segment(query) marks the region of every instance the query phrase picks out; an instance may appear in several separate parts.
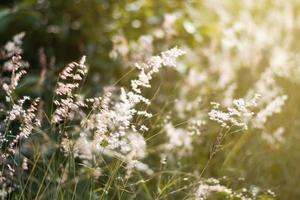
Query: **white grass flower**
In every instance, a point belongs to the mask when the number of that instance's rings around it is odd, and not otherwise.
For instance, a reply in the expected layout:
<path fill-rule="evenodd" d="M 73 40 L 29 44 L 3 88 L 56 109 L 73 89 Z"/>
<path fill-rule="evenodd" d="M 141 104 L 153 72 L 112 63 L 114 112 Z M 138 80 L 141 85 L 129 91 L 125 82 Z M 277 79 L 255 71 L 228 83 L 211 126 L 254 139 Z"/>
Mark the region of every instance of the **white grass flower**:
<path fill-rule="evenodd" d="M 139 71 L 138 78 L 131 81 L 131 88 L 128 90 L 121 88 L 118 100 L 112 98 L 112 91 L 106 91 L 102 97 L 98 97 L 86 99 L 87 104 L 92 103 L 92 110 L 87 119 L 83 119 L 81 123 L 83 128 L 77 140 L 73 145 L 74 149 L 74 154 L 88 162 L 95 156 L 99 155 L 116 156 L 121 159 L 127 164 L 128 176 L 130 175 L 133 169 L 141 170 L 148 174 L 153 172 L 148 166 L 138 160 L 144 158 L 146 154 L 146 141 L 142 134 L 137 131 L 146 131 L 149 129 L 143 124 L 137 125 L 132 121 L 136 117 L 141 116 L 149 118 L 153 115 L 146 110 L 137 110 L 137 104 L 150 104 L 150 100 L 142 95 L 142 88 L 151 88 L 150 81 L 154 74 L 158 72 L 161 67 L 168 66 L 175 67 L 175 62 L 176 58 L 185 53 L 177 47 L 162 53 L 158 56 L 151 57 L 147 62 L 135 65 Z M 54 103 L 58 106 L 54 113 L 53 120 L 57 122 L 68 116 L 71 110 L 79 109 L 79 105 L 75 98 L 74 90 L 78 87 L 79 82 L 73 79 L 76 72 L 76 68 L 84 64 L 84 59 L 81 64 L 73 63 L 67 66 L 60 76 L 63 81 L 59 82 L 55 93 L 61 97 Z M 61 145 L 65 152 L 70 151 L 69 139 L 65 139 Z M 187 147 L 191 141 L 180 135 L 180 140 L 185 139 L 183 145 Z M 76 84 L 68 82 L 69 79 L 74 80 Z"/>
<path fill-rule="evenodd" d="M 234 126 L 246 129 L 248 128 L 248 124 L 249 120 L 253 117 L 254 113 L 253 113 L 252 109 L 256 107 L 257 103 L 257 99 L 259 98 L 259 95 L 255 95 L 251 100 L 247 101 L 243 99 L 235 99 L 233 102 L 233 106 L 231 107 L 227 107 L 223 112 L 220 108 L 220 104 L 213 102 L 212 101 L 213 108 L 208 114 L 211 120 L 212 120 L 218 123 L 223 127 L 230 128 L 228 127 Z"/>
<path fill-rule="evenodd" d="M 59 97 L 54 102 L 57 107 L 56 108 L 52 116 L 52 122 L 57 123 L 62 121 L 71 116 L 71 112 L 78 110 L 79 107 L 86 107 L 82 100 L 78 99 L 79 95 L 76 94 L 76 89 L 78 89 L 82 80 L 87 74 L 87 67 L 85 64 L 86 59 L 84 55 L 80 60 L 79 63 L 73 62 L 67 65 L 67 67 L 63 70 L 59 76 L 59 81 L 55 90 L 55 92 Z"/>
<path fill-rule="evenodd" d="M 177 150 L 182 154 L 186 152 L 189 152 L 192 148 L 192 137 L 191 133 L 181 128 L 176 128 L 170 123 L 169 123 L 165 125 L 165 128 L 168 139 L 166 146 L 167 151 L 172 150 Z"/>
<path fill-rule="evenodd" d="M 213 193 L 221 193 L 219 192 L 225 193 L 231 195 L 233 193 L 232 190 L 224 186 L 218 184 L 216 185 L 209 185 L 205 183 L 200 183 L 200 184 L 195 194 L 195 199 L 198 200 L 205 200 Z"/>

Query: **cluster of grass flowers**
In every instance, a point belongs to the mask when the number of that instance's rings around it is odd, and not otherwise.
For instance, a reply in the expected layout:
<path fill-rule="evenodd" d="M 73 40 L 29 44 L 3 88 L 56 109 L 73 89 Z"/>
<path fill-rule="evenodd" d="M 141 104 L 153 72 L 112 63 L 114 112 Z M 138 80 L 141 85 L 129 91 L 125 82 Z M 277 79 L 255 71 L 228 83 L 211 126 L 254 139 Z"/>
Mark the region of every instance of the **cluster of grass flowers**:
<path fill-rule="evenodd" d="M 298 181 L 291 179 L 293 172 L 289 169 L 295 165 L 285 163 L 288 159 L 290 150 L 297 142 L 297 136 L 287 136 L 298 130 L 299 113 L 296 108 L 298 99 L 293 88 L 299 87 L 299 61 L 295 46 L 299 27 L 297 10 L 292 8 L 293 2 L 280 0 L 274 2 L 262 1 L 259 6 L 248 0 L 237 1 L 237 12 L 233 12 L 234 8 L 231 1 L 219 2 L 208 0 L 203 2 L 203 9 L 211 14 L 198 15 L 199 11 L 190 5 L 186 10 L 166 14 L 162 26 L 142 36 L 136 41 L 128 41 L 125 35 L 115 35 L 112 39 L 111 59 L 123 58 L 125 75 L 114 84 L 108 83 L 101 90 L 91 94 L 86 91 L 85 80 L 97 80 L 98 74 L 89 73 L 89 56 L 83 56 L 76 62 L 71 62 L 54 78 L 58 80 L 53 87 L 52 102 L 47 101 L 44 95 L 32 94 L 26 97 L 18 89 L 26 86 L 26 73 L 31 71 L 28 64 L 22 60 L 22 40 L 24 33 L 19 34 L 6 44 L 0 52 L 4 61 L 1 68 L 0 137 L 1 152 L 0 198 L 25 199 L 193 199 L 199 200 L 210 199 L 248 200 L 253 199 L 274 199 L 290 196 L 281 192 L 282 182 L 287 182 L 287 188 Z M 176 39 L 178 24 L 198 44 L 190 48 L 186 43 L 154 55 L 156 43 L 164 39 L 169 40 Z"/>
<path fill-rule="evenodd" d="M 258 106 L 258 94 L 249 100 L 240 99 L 232 100 L 232 105 L 222 109 L 218 103 L 212 103 L 213 109 L 201 118 L 197 113 L 189 119 L 188 126 L 178 127 L 173 119 L 166 116 L 161 125 L 161 131 L 147 138 L 147 133 L 151 133 L 156 127 L 146 122 L 155 117 L 148 109 L 151 105 L 151 100 L 143 95 L 143 90 L 151 87 L 151 81 L 157 72 L 166 67 L 176 68 L 176 59 L 186 53 L 176 47 L 149 58 L 145 62 L 135 64 L 138 74 L 136 79 L 132 79 L 130 88 L 111 86 L 105 87 L 101 96 L 87 97 L 79 91 L 87 75 L 88 69 L 85 55 L 77 62 L 69 63 L 58 76 L 58 80 L 55 86 L 51 112 L 48 116 L 39 105 L 40 97 L 36 97 L 32 102 L 30 97 L 19 97 L 15 91 L 28 66 L 22 60 L 21 39 L 22 35 L 18 35 L 4 47 L 8 61 L 5 65 L 10 75 L 8 81 L 3 77 L 2 88 L 5 93 L 5 109 L 1 110 L 3 119 L 1 133 L 1 198 L 53 198 L 85 197 L 89 194 L 93 198 L 118 198 L 143 195 L 147 198 L 154 198 L 163 199 L 184 191 L 180 196 L 195 199 L 206 199 L 213 193 L 225 193 L 226 198 L 249 199 L 255 199 L 254 197 L 228 188 L 219 184 L 217 179 L 205 179 L 203 175 L 229 135 L 247 129 L 250 122 L 258 117 L 269 116 L 280 111 L 277 107 L 282 103 L 271 103 L 255 115 L 253 109 Z M 161 188 L 161 183 L 169 179 L 162 178 L 163 173 L 167 173 L 169 168 L 177 167 L 173 163 L 192 154 L 195 143 L 201 136 L 201 127 L 206 126 L 208 119 L 218 122 L 222 128 L 210 149 L 209 159 L 199 172 L 186 173 L 186 177 L 173 178 L 184 172 L 176 171 L 170 183 Z M 29 145 L 35 145 L 41 135 L 53 139 L 49 139 L 36 149 L 32 148 L 29 156 L 23 151 Z M 160 142 L 153 148 L 147 148 L 152 138 L 162 133 L 165 133 L 166 140 Z M 87 193 L 78 194 L 82 183 L 89 183 L 90 187 Z M 188 103 L 179 99 L 175 101 L 174 112 L 185 111 L 180 109 L 180 104 Z M 157 180 L 158 191 L 150 191 L 149 183 L 153 180 Z M 192 111 L 202 99 L 196 99 L 196 103 L 187 106 L 187 111 Z M 183 182 L 189 180 L 189 187 L 180 185 L 177 181 Z M 48 190 L 59 191 L 55 194 L 48 194 Z M 136 187 L 143 188 L 143 192 L 139 193 Z M 187 115 L 182 113 L 178 118 L 183 118 Z M 151 163 L 147 158 L 155 159 Z M 65 194 L 64 190 L 72 190 Z M 45 175 L 39 177 L 39 172 Z M 42 160 L 49 160 L 45 164 Z"/>

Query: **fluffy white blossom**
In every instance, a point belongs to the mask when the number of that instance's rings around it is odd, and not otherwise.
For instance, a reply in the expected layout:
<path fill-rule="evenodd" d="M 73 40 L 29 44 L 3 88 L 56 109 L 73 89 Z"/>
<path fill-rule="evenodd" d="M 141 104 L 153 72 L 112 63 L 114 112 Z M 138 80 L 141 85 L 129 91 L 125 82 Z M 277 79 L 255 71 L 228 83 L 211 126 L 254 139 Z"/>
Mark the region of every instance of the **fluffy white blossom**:
<path fill-rule="evenodd" d="M 227 107 L 225 111 L 221 111 L 220 104 L 212 102 L 213 108 L 208 114 L 211 120 L 215 121 L 218 123 L 223 127 L 224 127 L 228 128 L 232 126 L 236 126 L 245 129 L 247 129 L 249 120 L 253 117 L 254 114 L 252 110 L 254 108 L 257 106 L 257 99 L 258 99 L 260 95 L 255 95 L 251 100 L 247 101 L 243 99 L 235 99 L 233 102 L 233 106 L 231 107 Z"/>
<path fill-rule="evenodd" d="M 76 89 L 78 89 L 80 85 L 80 81 L 86 76 L 87 72 L 87 67 L 85 64 L 86 57 L 84 55 L 78 63 L 74 62 L 70 63 L 61 73 L 59 76 L 59 81 L 55 90 L 55 94 L 59 96 L 54 102 L 57 107 L 56 108 L 52 117 L 52 122 L 58 123 L 64 120 L 68 117 L 70 117 L 71 112 L 76 110 L 80 107 L 84 107 L 86 106 L 83 102 L 78 99 L 79 95 L 76 94 Z"/>
<path fill-rule="evenodd" d="M 195 200 L 205 200 L 213 193 L 218 193 L 220 192 L 225 193 L 230 195 L 232 194 L 232 190 L 224 186 L 218 184 L 216 185 L 209 185 L 205 183 L 200 183 L 200 184 L 195 194 Z"/>
<path fill-rule="evenodd" d="M 181 128 L 176 128 L 170 123 L 169 123 L 165 125 L 166 132 L 168 139 L 166 146 L 167 151 L 172 150 L 177 150 L 182 153 L 184 153 L 191 150 L 192 148 L 192 134 L 189 132 Z"/>
<path fill-rule="evenodd" d="M 150 105 L 150 100 L 142 95 L 142 88 L 151 88 L 150 81 L 154 74 L 158 72 L 161 67 L 168 66 L 175 67 L 175 62 L 177 57 L 185 53 L 176 47 L 167 51 L 163 52 L 158 56 L 151 57 L 146 63 L 135 64 L 139 71 L 138 78 L 131 81 L 131 88 L 128 90 L 121 88 L 119 98 L 112 98 L 112 90 L 105 91 L 103 96 L 98 98 L 90 98 L 85 101 L 92 104 L 92 110 L 88 117 L 81 122 L 83 129 L 75 143 L 73 143 L 68 139 L 63 140 L 62 148 L 67 152 L 72 150 L 71 145 L 76 156 L 86 160 L 91 160 L 93 156 L 101 155 L 116 156 L 127 163 L 128 176 L 134 168 L 145 172 L 151 175 L 152 171 L 145 165 L 137 160 L 144 158 L 146 154 L 146 141 L 142 134 L 138 130 L 144 132 L 149 129 L 143 124 L 136 125 L 132 120 L 136 117 L 144 117 L 149 118 L 153 115 L 144 109 L 140 110 L 136 108 L 138 104 Z M 55 93 L 61 97 L 56 103 L 58 106 L 54 114 L 54 121 L 58 121 L 69 114 L 70 110 L 75 110 L 79 108 L 76 102 L 73 94 L 80 81 L 76 82 L 78 84 L 67 82 L 68 79 L 73 80 L 77 65 L 81 70 L 80 64 L 72 63 L 62 72 L 60 76 L 63 81 L 59 83 Z M 186 140 L 183 145 L 188 146 L 191 141 Z M 180 140 L 187 137 L 180 136 Z"/>

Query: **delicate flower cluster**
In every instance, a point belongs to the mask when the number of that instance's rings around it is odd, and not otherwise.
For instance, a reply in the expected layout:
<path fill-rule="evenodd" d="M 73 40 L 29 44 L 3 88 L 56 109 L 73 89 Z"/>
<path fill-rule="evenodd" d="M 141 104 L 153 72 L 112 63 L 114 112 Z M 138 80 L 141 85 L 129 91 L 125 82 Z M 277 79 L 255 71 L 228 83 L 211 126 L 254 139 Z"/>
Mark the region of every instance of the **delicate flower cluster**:
<path fill-rule="evenodd" d="M 230 195 L 232 194 L 232 190 L 224 186 L 218 184 L 216 185 L 209 185 L 205 183 L 200 183 L 200 184 L 195 194 L 195 200 L 205 200 L 213 193 L 224 193 Z"/>
<path fill-rule="evenodd" d="M 273 71 L 273 67 L 271 66 L 266 69 L 262 74 L 260 78 L 255 85 L 254 89 L 249 90 L 247 97 L 248 96 L 249 96 L 253 94 L 253 93 L 257 93 L 264 94 L 263 97 L 259 103 L 258 106 L 260 109 L 255 118 L 253 122 L 254 127 L 258 128 L 263 129 L 265 124 L 266 124 L 268 118 L 270 118 L 273 114 L 282 112 L 282 107 L 284 106 L 287 99 L 288 99 L 288 95 L 282 94 L 282 88 L 279 87 L 275 80 L 276 76 L 275 71 Z"/>
<path fill-rule="evenodd" d="M 250 110 L 257 106 L 257 99 L 258 99 L 260 95 L 255 95 L 250 101 L 246 101 L 243 99 L 237 99 L 233 101 L 233 107 L 229 107 L 225 109 L 228 110 L 224 112 L 224 111 L 220 110 L 220 104 L 216 103 L 212 103 L 213 107 L 213 108 L 208 114 L 211 120 L 218 122 L 222 127 L 230 128 L 232 126 L 236 126 L 245 129 L 247 129 L 249 120 L 253 117 L 254 113 Z"/>
<path fill-rule="evenodd" d="M 31 100 L 27 95 L 19 99 L 16 99 L 15 91 L 23 75 L 26 74 L 25 67 L 21 54 L 22 53 L 21 46 L 24 33 L 22 33 L 13 37 L 13 41 L 8 42 L 5 46 L 5 57 L 9 59 L 8 61 L 4 63 L 3 68 L 11 73 L 9 83 L 3 79 L 2 88 L 5 92 L 6 103 L 10 105 L 10 109 L 1 109 L 1 112 L 4 112 L 5 119 L 1 122 L 0 137 L 1 160 L 0 165 L 2 169 L 0 176 L 0 196 L 4 198 L 5 197 L 14 190 L 15 185 L 12 181 L 14 177 L 17 166 L 9 159 L 14 157 L 18 151 L 18 144 L 21 139 L 26 138 L 30 135 L 35 127 L 40 125 L 40 124 L 37 118 L 37 111 L 39 98 L 36 98 L 26 110 L 26 102 Z M 23 169 L 27 169 L 27 161 L 25 157 L 23 161 Z M 19 126 L 19 129 L 16 129 L 15 126 Z"/>
<path fill-rule="evenodd" d="M 23 110 L 23 104 L 24 104 L 26 100 L 30 100 L 31 99 L 27 96 L 24 96 L 24 97 L 18 100 L 17 103 L 12 105 L 12 109 L 7 112 L 7 116 L 5 121 L 9 121 L 8 120 L 12 121 L 19 117 L 25 113 L 25 110 Z"/>
<path fill-rule="evenodd" d="M 70 150 L 69 146 L 73 146 L 74 150 L 79 157 L 89 160 L 95 155 L 100 154 L 108 155 L 112 154 L 117 155 L 125 162 L 127 163 L 128 175 L 130 174 L 133 168 L 139 169 L 147 173 L 151 173 L 153 172 L 137 160 L 146 156 L 146 143 L 145 139 L 140 132 L 146 131 L 149 129 L 143 124 L 136 125 L 132 122 L 135 116 L 151 117 L 152 115 L 145 110 L 137 110 L 135 106 L 141 103 L 149 105 L 151 101 L 142 95 L 142 88 L 151 88 L 150 81 L 155 72 L 156 74 L 162 66 L 170 66 L 175 67 L 175 62 L 177 57 L 183 55 L 183 51 L 175 47 L 175 48 L 162 52 L 160 56 L 151 57 L 146 63 L 136 64 L 136 66 L 140 71 L 137 79 L 131 81 L 131 90 L 127 91 L 123 88 L 121 88 L 119 100 L 112 100 L 112 89 L 108 88 L 101 98 L 92 98 L 85 100 L 88 102 L 93 103 L 93 109 L 86 119 L 82 120 L 82 125 L 84 128 L 81 132 L 79 137 L 75 143 L 73 143 L 65 139 L 62 145 L 65 151 Z M 60 95 L 62 94 L 66 96 L 70 99 L 74 88 L 77 88 L 77 85 L 71 87 L 63 83 L 63 87 L 59 86 L 55 93 Z M 71 65 L 69 69 L 65 70 L 63 78 L 72 76 L 73 69 Z"/>
<path fill-rule="evenodd" d="M 294 44 L 297 40 L 294 34 L 284 34 L 293 32 L 299 28 L 299 24 L 297 24 L 298 15 L 293 8 L 294 3 L 280 0 L 271 5 L 264 1 L 259 4 L 255 4 L 247 0 L 238 2 L 239 11 L 237 15 L 232 13 L 231 8 L 230 1 L 224 1 L 216 6 L 216 1 L 204 1 L 205 9 L 208 9 L 217 16 L 217 19 L 207 16 L 207 21 L 211 20 L 212 24 L 216 22 L 221 35 L 220 40 L 214 35 L 210 35 L 212 42 L 200 47 L 197 52 L 194 48 L 188 51 L 186 62 L 195 63 L 200 63 L 198 67 L 202 69 L 203 63 L 208 66 L 205 70 L 207 80 L 203 84 L 199 84 L 198 96 L 204 97 L 209 96 L 211 91 L 217 92 L 220 99 L 215 101 L 222 102 L 222 106 L 231 107 L 237 89 L 242 93 L 248 91 L 244 98 L 251 98 L 255 93 L 262 94 L 259 104 L 257 105 L 257 109 L 263 112 L 257 116 L 262 118 L 253 121 L 255 127 L 262 129 L 265 125 L 267 119 L 270 119 L 275 112 L 267 116 L 264 110 L 275 105 L 271 102 L 283 103 L 277 107 L 282 107 L 286 100 L 282 97 L 286 95 L 284 89 L 280 87 L 281 83 L 276 80 L 278 77 L 283 78 L 290 82 L 299 82 L 299 64 L 298 53 L 294 48 Z M 200 24 L 196 21 L 202 18 L 195 9 L 191 7 L 188 12 L 189 18 L 189 25 L 195 29 Z M 239 77 L 244 77 L 243 72 L 248 73 L 249 81 L 255 82 L 254 88 L 245 87 L 243 80 Z M 186 99 L 181 98 L 179 108 L 186 108 L 191 102 Z M 196 42 L 201 35 L 193 34 Z M 187 90 L 186 87 L 182 87 L 180 91 Z M 185 28 L 188 33 L 190 28 L 185 26 Z M 203 52 L 202 56 L 199 56 L 198 52 Z M 259 16 L 254 13 L 261 12 Z M 268 12 L 263 11 L 268 7 Z M 261 76 L 258 80 L 255 77 Z"/>
<path fill-rule="evenodd" d="M 36 98 L 33 102 L 28 109 L 23 109 L 23 105 L 26 100 L 30 100 L 31 99 L 27 97 L 23 97 L 25 98 L 18 100 L 18 104 L 14 104 L 12 110 L 8 111 L 7 113 L 7 117 L 5 121 L 8 127 L 10 122 L 19 119 L 21 120 L 21 124 L 19 129 L 19 133 L 15 136 L 13 140 L 11 141 L 6 140 L 5 138 L 1 139 L 1 144 L 3 145 L 9 143 L 8 145 L 8 149 L 6 149 L 6 151 L 2 153 L 2 159 L 6 160 L 9 156 L 9 152 L 14 154 L 16 146 L 20 139 L 25 138 L 26 138 L 31 134 L 34 127 L 38 127 L 40 126 L 40 122 L 37 118 L 37 110 L 39 99 L 40 98 Z"/>
<path fill-rule="evenodd" d="M 171 66 L 175 67 L 176 58 L 184 54 L 183 51 L 175 47 L 175 48 L 169 50 L 161 53 L 161 55 L 157 56 L 151 57 L 147 63 L 138 64 L 136 65 L 140 72 L 137 80 L 132 80 L 131 85 L 132 87 L 132 91 L 126 92 L 122 87 L 121 89 L 120 102 L 117 102 L 114 107 L 113 118 L 113 123 L 118 131 L 115 132 L 115 135 L 111 135 L 111 138 L 119 138 L 125 135 L 125 131 L 129 128 L 133 129 L 134 133 L 137 129 L 131 123 L 132 118 L 135 114 L 140 115 L 147 117 L 151 117 L 151 114 L 144 110 L 139 111 L 134 108 L 139 103 L 144 103 L 147 105 L 151 104 L 149 100 L 141 95 L 141 88 L 144 87 L 148 88 L 151 87 L 149 82 L 152 78 L 153 74 L 158 72 L 161 67 L 166 66 Z M 142 129 L 148 129 L 144 124 Z M 112 146 L 118 147 L 121 145 L 116 144 Z M 112 141 L 115 141 L 118 143 L 118 139 Z"/>
<path fill-rule="evenodd" d="M 79 86 L 81 80 L 86 76 L 87 72 L 87 67 L 85 64 L 85 56 L 83 56 L 80 61 L 79 63 L 73 62 L 68 65 L 62 72 L 59 76 L 59 81 L 55 90 L 55 94 L 59 96 L 60 97 L 56 100 L 54 102 L 57 107 L 52 117 L 52 121 L 55 123 L 58 123 L 62 121 L 70 115 L 71 111 L 77 110 L 80 107 L 82 107 L 86 105 L 81 101 L 76 100 L 78 99 L 79 95 L 76 95 L 75 91 Z"/>
<path fill-rule="evenodd" d="M 35 124 L 38 128 L 40 126 L 40 122 L 36 117 L 36 113 L 38 106 L 39 98 L 36 98 L 31 105 L 26 111 L 24 114 L 24 120 L 20 128 L 20 137 L 22 137 L 27 138 L 33 130 Z"/>
<path fill-rule="evenodd" d="M 166 132 L 168 139 L 168 141 L 166 145 L 166 150 L 168 151 L 173 150 L 177 150 L 179 153 L 184 155 L 187 152 L 191 151 L 192 147 L 192 133 L 185 130 L 181 128 L 176 128 L 170 123 L 169 123 L 165 125 Z"/>
<path fill-rule="evenodd" d="M 176 58 L 186 53 L 176 47 L 175 47 L 167 51 L 163 52 L 162 52 L 160 56 L 154 56 L 149 59 L 147 63 L 140 64 L 136 64 L 136 67 L 140 70 L 139 77 L 137 80 L 132 80 L 131 84 L 132 88 L 133 91 L 139 94 L 141 93 L 141 88 L 139 87 L 150 87 L 149 81 L 152 79 L 153 74 L 158 72 L 160 68 L 164 66 L 168 66 L 175 67 L 176 65 Z"/>
<path fill-rule="evenodd" d="M 194 198 L 196 200 L 205 200 L 210 199 L 212 198 L 214 194 L 222 194 L 224 199 L 231 199 L 248 200 L 252 200 L 256 199 L 257 194 L 252 191 L 251 194 L 247 195 L 248 191 L 245 187 L 242 191 L 235 191 L 232 189 L 221 185 L 219 180 L 213 178 L 209 178 L 204 182 L 200 182 L 200 183 L 195 193 Z"/>
<path fill-rule="evenodd" d="M 19 130 L 20 131 L 15 137 L 8 145 L 9 147 L 8 151 L 13 152 L 14 154 L 15 150 L 14 149 L 16 144 L 18 143 L 19 139 L 23 138 L 27 138 L 31 133 L 34 127 L 34 126 L 38 127 L 40 126 L 40 122 L 37 118 L 37 110 L 38 106 L 39 98 L 36 98 L 32 103 L 28 109 L 27 109 L 22 108 L 25 107 L 23 105 L 26 100 L 30 100 L 30 98 L 26 96 L 19 100 L 18 100 L 17 104 L 13 104 L 12 109 L 8 111 L 7 112 L 7 117 L 4 121 L 8 124 L 12 121 L 19 119 L 21 120 L 21 124 Z M 5 153 L 1 156 L 7 158 L 8 154 Z M 3 140 L 1 143 L 4 144 Z"/>
<path fill-rule="evenodd" d="M 24 39 L 25 34 L 26 33 L 22 32 L 18 34 L 13 37 L 12 41 L 7 42 L 4 47 L 5 53 L 5 57 L 11 57 L 15 55 L 17 52 L 17 54 L 21 54 L 22 53 L 22 49 L 21 46 L 23 42 L 23 37 Z"/>
<path fill-rule="evenodd" d="M 133 156 L 135 158 L 143 158 L 145 157 L 146 147 L 146 143 L 142 135 L 137 133 L 127 133 L 127 135 L 125 139 L 125 141 L 121 141 L 125 144 L 121 145 L 121 152 L 125 155 L 129 156 L 129 157 Z"/>
<path fill-rule="evenodd" d="M 151 35 L 147 35 L 149 34 L 140 36 L 137 42 L 132 42 L 130 45 L 132 49 L 130 57 L 130 66 L 134 66 L 131 64 L 137 63 L 135 62 L 140 62 L 152 56 L 154 48 L 153 47 L 153 43 L 154 37 Z"/>
<path fill-rule="evenodd" d="M 6 93 L 6 101 L 9 102 L 13 100 L 12 94 L 16 88 L 22 76 L 26 74 L 26 71 L 24 70 L 24 66 L 22 63 L 22 58 L 20 54 L 16 51 L 9 62 L 10 62 L 12 66 L 11 69 L 11 77 L 10 84 L 4 83 L 3 83 L 2 87 L 3 89 Z"/>

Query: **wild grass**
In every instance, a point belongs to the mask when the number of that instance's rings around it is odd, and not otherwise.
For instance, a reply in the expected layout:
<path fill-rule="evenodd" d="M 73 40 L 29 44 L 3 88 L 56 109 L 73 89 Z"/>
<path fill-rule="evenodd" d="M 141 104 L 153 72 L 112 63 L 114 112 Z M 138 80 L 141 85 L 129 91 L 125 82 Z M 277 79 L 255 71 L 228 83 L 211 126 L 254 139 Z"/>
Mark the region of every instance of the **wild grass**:
<path fill-rule="evenodd" d="M 201 200 L 210 199 L 251 200 L 292 199 L 299 196 L 296 186 L 299 173 L 297 169 L 299 114 L 299 95 L 295 94 L 299 86 L 299 74 L 298 52 L 294 45 L 297 41 L 298 19 L 297 11 L 291 7 L 292 3 L 263 1 L 261 8 L 249 1 L 240 1 L 238 12 L 233 12 L 234 6 L 228 0 L 216 5 L 214 1 L 204 1 L 206 14 L 204 18 L 191 7 L 185 8 L 189 11 L 183 15 L 176 13 L 166 14 L 162 26 L 129 45 L 125 35 L 115 35 L 112 39 L 111 59 L 121 59 L 124 65 L 117 79 L 101 83 L 101 89 L 91 87 L 90 81 L 99 80 L 99 74 L 89 71 L 89 55 L 83 56 L 76 61 L 70 63 L 59 72 L 49 71 L 46 54 L 42 49 L 38 52 L 41 68 L 38 78 L 32 81 L 39 92 L 31 92 L 28 97 L 21 89 L 31 86 L 26 73 L 32 73 L 30 65 L 23 60 L 22 41 L 25 33 L 18 34 L 8 41 L 1 51 L 2 66 L 1 70 L 0 135 L 1 154 L 0 195 L 1 199 L 154 199 L 158 200 L 171 199 Z M 173 47 L 161 44 L 160 53 L 154 53 L 155 43 L 163 38 L 176 40 L 176 22 L 183 24 L 183 29 L 201 44 L 190 48 L 187 43 Z M 199 24 L 200 19 L 208 20 L 209 24 Z M 201 33 L 201 37 L 195 33 L 198 28 Z M 265 14 L 265 7 L 271 9 Z M 281 11 L 283 4 L 286 12 Z"/>

